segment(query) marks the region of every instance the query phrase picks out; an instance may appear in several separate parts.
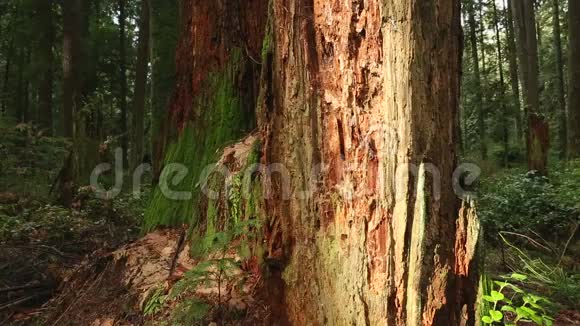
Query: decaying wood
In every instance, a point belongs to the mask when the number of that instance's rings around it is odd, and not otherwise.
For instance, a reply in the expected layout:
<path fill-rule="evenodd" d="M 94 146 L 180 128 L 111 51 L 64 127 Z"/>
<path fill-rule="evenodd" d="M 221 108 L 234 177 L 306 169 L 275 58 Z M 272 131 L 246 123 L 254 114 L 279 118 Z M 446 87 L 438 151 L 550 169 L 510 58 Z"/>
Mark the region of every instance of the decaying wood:
<path fill-rule="evenodd" d="M 462 256 L 467 244 L 456 245 L 456 239 L 472 240 L 463 224 L 456 224 L 460 216 L 458 201 L 451 188 L 451 174 L 455 166 L 455 125 L 458 102 L 461 43 L 459 1 L 407 2 L 352 1 L 342 2 L 285 0 L 273 2 L 272 31 L 273 44 L 262 71 L 266 98 L 260 104 L 260 126 L 264 136 L 263 163 L 282 163 L 289 171 L 291 198 L 283 198 L 284 177 L 274 174 L 264 184 L 268 218 L 276 220 L 282 230 L 280 240 L 269 250 L 282 252 L 286 313 L 293 324 L 336 325 L 443 325 L 474 324 L 474 293 L 477 269 L 461 269 L 455 265 L 471 260 Z M 323 167 L 321 174 L 311 172 L 320 163 Z M 440 193 L 431 190 L 440 179 Z"/>

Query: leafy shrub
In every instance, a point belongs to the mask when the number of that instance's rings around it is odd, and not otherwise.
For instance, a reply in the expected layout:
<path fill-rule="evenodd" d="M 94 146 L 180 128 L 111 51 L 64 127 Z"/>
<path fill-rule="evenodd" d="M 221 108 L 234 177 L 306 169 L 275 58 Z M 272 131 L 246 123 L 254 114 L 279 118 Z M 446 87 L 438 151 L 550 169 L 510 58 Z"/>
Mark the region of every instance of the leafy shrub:
<path fill-rule="evenodd" d="M 527 234 L 537 234 L 544 238 L 557 242 L 564 239 L 569 233 L 569 226 L 580 217 L 580 208 L 572 204 L 580 198 L 580 187 L 576 184 L 580 177 L 580 168 L 568 168 L 554 172 L 550 178 L 537 175 L 532 172 L 525 173 L 509 171 L 505 174 L 483 181 L 480 191 L 479 212 L 486 234 L 487 240 L 498 244 L 497 234 L 501 231 L 517 232 Z"/>
<path fill-rule="evenodd" d="M 527 276 L 522 274 L 514 273 L 509 276 L 505 276 L 502 281 L 492 281 L 484 278 L 485 285 L 483 295 L 483 305 L 481 321 L 487 325 L 515 325 L 519 322 L 533 322 L 539 325 L 552 326 L 554 319 L 549 315 L 549 311 L 552 304 L 550 300 L 526 291 L 516 284 L 526 282 Z"/>
<path fill-rule="evenodd" d="M 225 294 L 221 292 L 223 284 L 234 284 L 239 290 L 244 286 L 245 278 L 239 275 L 240 267 L 240 261 L 227 255 L 229 250 L 235 249 L 240 258 L 248 258 L 249 252 L 247 241 L 255 237 L 255 232 L 260 226 L 259 220 L 253 219 L 241 221 L 234 221 L 230 228 L 221 232 L 209 232 L 192 247 L 192 257 L 207 257 L 190 270 L 186 272 L 184 278 L 174 285 L 169 298 L 173 300 L 181 297 L 186 299 L 177 305 L 172 316 L 172 321 L 178 325 L 198 325 L 208 314 L 212 308 L 206 300 L 192 296 L 197 288 L 204 286 L 214 287 L 218 289 L 217 305 L 218 313 L 222 314 L 222 305 Z M 214 258 L 207 258 L 214 255 Z"/>

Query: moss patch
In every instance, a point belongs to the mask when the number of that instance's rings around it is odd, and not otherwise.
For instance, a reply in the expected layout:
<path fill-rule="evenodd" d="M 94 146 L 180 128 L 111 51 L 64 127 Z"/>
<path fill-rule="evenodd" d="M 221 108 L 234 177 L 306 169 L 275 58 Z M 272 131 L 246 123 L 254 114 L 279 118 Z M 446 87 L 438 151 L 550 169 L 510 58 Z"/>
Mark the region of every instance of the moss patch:
<path fill-rule="evenodd" d="M 194 116 L 184 129 L 177 141 L 169 145 L 163 166 L 174 163 L 183 164 L 188 170 L 186 177 L 173 186 L 170 177 L 168 183 L 172 191 L 188 191 L 193 193 L 189 200 L 173 200 L 166 197 L 158 186 L 155 191 L 150 205 L 146 212 L 143 227 L 144 232 L 150 231 L 158 226 L 171 226 L 183 223 L 194 225 L 198 222 L 200 214 L 198 205 L 201 194 L 198 184 L 202 171 L 209 165 L 217 161 L 221 149 L 239 139 L 255 126 L 254 105 L 254 100 L 251 93 L 244 89 L 251 81 L 250 64 L 239 49 L 233 49 L 230 54 L 228 63 L 222 70 L 210 73 L 204 82 L 202 89 L 192 102 Z"/>

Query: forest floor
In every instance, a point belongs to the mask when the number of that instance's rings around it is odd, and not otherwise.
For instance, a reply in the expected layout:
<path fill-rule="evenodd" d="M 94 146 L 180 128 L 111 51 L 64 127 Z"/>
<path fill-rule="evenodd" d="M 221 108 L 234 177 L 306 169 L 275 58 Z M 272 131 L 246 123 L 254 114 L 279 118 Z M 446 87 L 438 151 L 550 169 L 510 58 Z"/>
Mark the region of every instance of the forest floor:
<path fill-rule="evenodd" d="M 144 185 L 142 198 L 136 199 L 128 191 L 111 200 L 103 200 L 96 197 L 91 187 L 80 188 L 70 209 L 58 204 L 58 197 L 53 188 L 68 153 L 69 144 L 64 139 L 44 137 L 31 127 L 25 124 L 10 127 L 0 124 L 0 154 L 4 158 L 0 163 L 0 208 L 0 325 L 214 325 L 217 321 L 221 325 L 269 325 L 270 306 L 260 289 L 262 284 L 261 272 L 256 259 L 242 262 L 236 250 L 228 250 L 215 257 L 206 257 L 203 262 L 191 258 L 188 244 L 184 239 L 186 229 L 160 230 L 144 235 L 140 233 L 141 220 L 148 201 L 149 187 Z M 189 288 L 179 281 L 187 277 L 189 282 L 200 283 L 194 288 Z M 236 263 L 226 268 L 219 267 L 230 261 Z"/>
<path fill-rule="evenodd" d="M 0 125 L 0 314 L 0 325 L 273 325 L 271 318 L 276 307 L 270 298 L 282 296 L 275 287 L 265 283 L 264 271 L 256 259 L 242 259 L 234 241 L 224 250 L 201 260 L 192 258 L 185 229 L 161 229 L 145 235 L 140 233 L 141 219 L 148 202 L 149 186 L 145 186 L 142 198 L 135 198 L 127 192 L 112 200 L 97 199 L 90 187 L 80 188 L 71 208 L 60 206 L 52 188 L 67 155 L 68 144 L 64 139 L 44 137 L 28 125 L 9 126 Z M 554 325 L 580 325 L 580 292 L 578 227 L 580 188 L 580 162 L 556 167 L 549 180 L 530 176 L 520 169 L 492 171 L 480 186 L 480 213 L 486 233 L 486 272 L 492 291 L 496 283 L 505 281 L 504 275 L 515 271 L 527 275 L 525 281 L 509 280 L 527 292 L 549 298 L 549 302 L 539 308 L 554 316 Z"/>

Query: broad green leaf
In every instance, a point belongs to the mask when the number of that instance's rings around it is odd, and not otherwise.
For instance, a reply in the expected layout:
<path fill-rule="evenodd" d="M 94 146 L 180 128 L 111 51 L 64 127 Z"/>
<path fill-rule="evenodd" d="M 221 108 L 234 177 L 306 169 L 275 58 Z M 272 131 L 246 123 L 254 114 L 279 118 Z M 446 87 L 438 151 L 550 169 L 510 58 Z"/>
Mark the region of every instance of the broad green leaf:
<path fill-rule="evenodd" d="M 501 321 L 503 318 L 503 314 L 499 311 L 494 310 L 490 310 L 489 312 L 491 316 L 494 321 Z"/>
<path fill-rule="evenodd" d="M 506 297 L 501 293 L 496 291 L 492 291 L 491 294 L 492 299 L 493 297 L 494 302 L 500 301 L 504 299 Z"/>
<path fill-rule="evenodd" d="M 493 321 L 493 319 L 489 316 L 484 316 L 483 318 L 482 316 L 482 321 L 487 324 L 491 324 Z"/>
<path fill-rule="evenodd" d="M 532 314 L 534 315 L 530 315 L 530 317 L 535 323 L 539 325 L 543 325 L 543 319 L 539 316 L 536 314 Z"/>
<path fill-rule="evenodd" d="M 524 291 L 520 289 L 520 288 L 515 285 L 511 284 L 507 285 L 514 291 L 517 293 L 524 293 Z"/>
<path fill-rule="evenodd" d="M 511 306 L 503 306 L 501 309 L 501 311 L 507 311 L 515 313 L 517 311 Z"/>
<path fill-rule="evenodd" d="M 525 311 L 528 315 L 529 316 L 536 314 L 538 313 L 534 310 L 528 307 L 524 306 L 523 306 L 519 308 L 521 308 L 521 310 Z"/>
<path fill-rule="evenodd" d="M 494 281 L 494 283 L 502 288 L 507 286 L 510 284 L 506 281 Z"/>
<path fill-rule="evenodd" d="M 493 297 L 488 295 L 484 295 L 483 298 L 484 300 L 489 302 L 494 303 L 496 302 Z"/>
<path fill-rule="evenodd" d="M 536 303 L 532 302 L 530 302 L 530 305 L 534 308 L 540 311 L 546 312 L 545 311 L 545 309 L 541 306 Z"/>
<path fill-rule="evenodd" d="M 517 321 L 524 318 L 528 318 L 529 316 L 529 314 L 524 310 L 520 307 L 518 307 L 517 309 L 516 307 L 516 312 L 517 316 L 516 321 Z"/>
<path fill-rule="evenodd" d="M 549 326 L 553 326 L 553 322 L 554 323 L 552 318 L 546 316 L 542 316 L 544 325 Z"/>
<path fill-rule="evenodd" d="M 510 276 L 510 278 L 520 281 L 525 281 L 527 278 L 527 276 L 522 274 L 516 273 L 512 273 Z"/>

